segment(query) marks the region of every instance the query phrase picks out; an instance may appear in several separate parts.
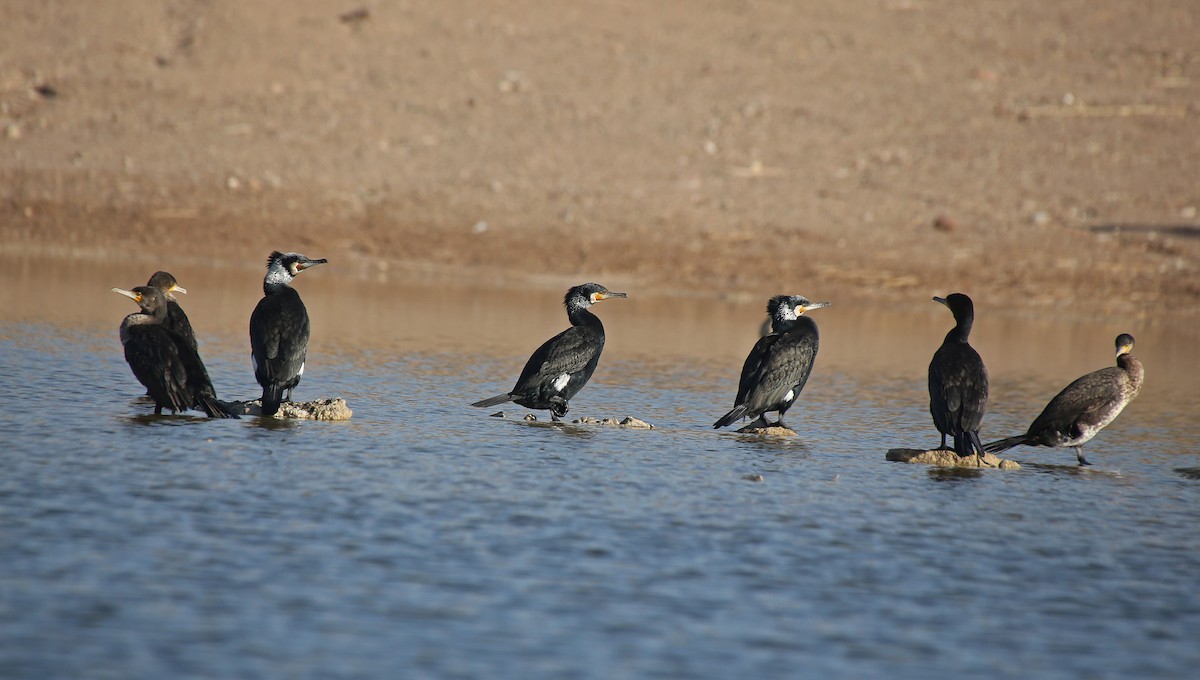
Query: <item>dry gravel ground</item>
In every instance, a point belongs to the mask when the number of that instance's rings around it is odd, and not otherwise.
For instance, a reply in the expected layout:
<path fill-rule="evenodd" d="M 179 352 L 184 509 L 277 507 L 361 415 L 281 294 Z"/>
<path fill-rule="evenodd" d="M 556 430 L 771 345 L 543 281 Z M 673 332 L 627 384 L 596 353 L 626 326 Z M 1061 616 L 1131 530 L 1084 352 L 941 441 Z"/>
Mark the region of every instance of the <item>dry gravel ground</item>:
<path fill-rule="evenodd" d="M 785 290 L 831 300 L 839 293 L 906 301 L 955 290 L 971 293 L 984 307 L 1154 318 L 1200 319 L 1200 5 L 1193 0 L 816 1 L 770 0 L 445 1 L 190 0 L 57 1 L 0 3 L 0 251 L 144 259 L 152 266 L 205 259 L 258 269 L 271 249 L 301 250 L 342 264 L 342 270 L 395 277 L 463 276 L 523 285 L 599 279 L 633 290 L 704 290 L 756 299 Z"/>

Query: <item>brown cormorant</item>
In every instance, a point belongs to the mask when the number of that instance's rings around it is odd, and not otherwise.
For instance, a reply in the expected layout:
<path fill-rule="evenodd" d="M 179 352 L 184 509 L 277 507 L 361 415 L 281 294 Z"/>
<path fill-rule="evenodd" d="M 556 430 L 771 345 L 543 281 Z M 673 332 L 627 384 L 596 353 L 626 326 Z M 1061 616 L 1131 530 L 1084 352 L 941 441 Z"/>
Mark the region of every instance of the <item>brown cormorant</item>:
<path fill-rule="evenodd" d="M 166 298 L 157 287 L 140 286 L 130 290 L 115 288 L 111 290 L 134 300 L 140 306 L 140 312 L 127 315 L 120 326 L 120 336 L 126 360 L 138 381 L 146 387 L 155 404 L 155 414 L 160 416 L 164 407 L 178 413 L 193 407 L 203 411 L 210 417 L 238 418 L 232 409 L 218 400 L 205 367 L 199 355 L 177 334 L 166 328 L 167 311 Z"/>
<path fill-rule="evenodd" d="M 941 434 L 941 448 L 946 448 L 946 436 L 953 436 L 954 450 L 959 456 L 984 455 L 978 433 L 986 408 L 988 396 L 988 376 L 981 356 L 967 343 L 974 317 L 972 300 L 966 295 L 954 292 L 945 298 L 933 297 L 934 301 L 947 306 L 953 314 L 956 324 L 947 334 L 942 344 L 935 353 L 928 369 L 928 384 L 932 419 Z"/>
<path fill-rule="evenodd" d="M 569 409 L 568 401 L 588 382 L 596 367 L 605 343 L 605 332 L 600 319 L 588 310 L 591 305 L 607 298 L 627 298 L 626 293 L 615 293 L 596 283 L 588 283 L 570 288 L 563 299 L 572 326 L 544 343 L 529 358 L 513 388 L 509 392 L 473 403 L 473 407 L 487 407 L 511 401 L 530 409 L 549 409 L 553 421 L 558 421 Z"/>
<path fill-rule="evenodd" d="M 743 417 L 756 418 L 750 426 L 767 426 L 766 412 L 777 412 L 779 417 L 777 425 L 785 428 L 782 418 L 807 383 L 819 346 L 819 334 L 816 324 L 809 318 L 802 315 L 807 311 L 829 306 L 830 302 L 811 302 L 801 295 L 782 296 L 770 298 L 766 309 L 772 321 L 772 333 L 761 337 L 744 361 L 734 408 L 714 423 L 714 429 L 726 426 Z"/>
<path fill-rule="evenodd" d="M 987 444 L 984 449 L 990 452 L 1001 452 L 1018 445 L 1074 448 L 1080 466 L 1091 465 L 1082 455 L 1082 447 L 1115 418 L 1139 392 L 1143 381 L 1144 371 L 1141 362 L 1131 354 L 1135 340 L 1131 334 L 1121 334 L 1116 339 L 1116 365 L 1089 373 L 1073 381 L 1050 401 L 1024 434 L 1006 438 Z"/>
<path fill-rule="evenodd" d="M 270 253 L 263 284 L 264 296 L 259 302 L 251 315 L 249 328 L 256 379 L 262 387 L 262 414 L 275 415 L 286 391 L 286 400 L 291 401 L 293 388 L 299 383 L 304 370 L 310 331 L 310 320 L 306 309 L 299 295 L 289 284 L 302 271 L 312 266 L 327 263 L 327 259 L 310 259 L 298 253 L 282 253 L 277 251 Z"/>

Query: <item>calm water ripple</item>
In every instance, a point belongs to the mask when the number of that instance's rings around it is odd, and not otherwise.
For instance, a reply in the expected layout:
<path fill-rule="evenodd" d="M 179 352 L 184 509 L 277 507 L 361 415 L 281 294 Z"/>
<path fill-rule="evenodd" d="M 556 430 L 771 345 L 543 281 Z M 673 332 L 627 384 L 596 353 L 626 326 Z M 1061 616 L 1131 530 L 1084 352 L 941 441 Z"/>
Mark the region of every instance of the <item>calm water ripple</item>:
<path fill-rule="evenodd" d="M 795 440 L 767 440 L 711 430 L 711 420 L 727 409 L 735 378 L 713 385 L 722 368 L 694 361 L 678 370 L 627 360 L 612 361 L 573 403 L 572 415 L 639 416 L 659 426 L 651 432 L 572 425 L 554 427 L 492 418 L 466 404 L 506 386 L 514 360 L 449 354 L 388 356 L 367 352 L 313 362 L 296 397 L 345 396 L 356 412 L 350 423 L 210 421 L 195 416 L 153 417 L 122 360 L 112 329 L 68 333 L 48 326 L 0 325 L 0 387 L 9 398 L 0 414 L 0 621 L 0 675 L 6 678 L 257 677 L 744 677 L 805 676 L 1182 677 L 1199 667 L 1200 476 L 1178 471 L 1198 468 L 1194 417 L 1200 403 L 1177 399 L 1123 416 L 1088 448 L 1097 467 L 1080 471 L 1069 452 L 1019 449 L 1009 454 L 1026 464 L 1019 472 L 948 471 L 884 462 L 887 448 L 937 443 L 923 404 L 923 375 L 874 378 L 819 370 L 789 419 L 801 434 Z M 208 357 L 215 384 L 226 399 L 254 395 L 245 355 L 217 350 Z M 988 416 L 993 435 L 1022 426 L 1030 414 L 1001 407 Z"/>

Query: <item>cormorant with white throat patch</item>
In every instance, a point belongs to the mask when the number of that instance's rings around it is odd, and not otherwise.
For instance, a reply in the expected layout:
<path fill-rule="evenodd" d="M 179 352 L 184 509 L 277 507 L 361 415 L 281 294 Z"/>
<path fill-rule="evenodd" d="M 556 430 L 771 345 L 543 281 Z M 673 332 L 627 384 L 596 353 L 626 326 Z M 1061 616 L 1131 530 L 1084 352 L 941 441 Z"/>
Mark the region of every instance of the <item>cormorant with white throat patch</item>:
<path fill-rule="evenodd" d="M 935 425 L 941 434 L 941 448 L 946 448 L 946 436 L 953 437 L 954 451 L 961 457 L 984 453 L 978 433 L 986 408 L 988 396 L 988 378 L 986 369 L 980 355 L 968 342 L 974 319 L 973 302 L 966 294 L 953 293 L 944 298 L 934 297 L 933 301 L 947 306 L 953 314 L 956 324 L 946 335 L 942 344 L 935 353 L 928 369 L 928 386 L 930 397 L 930 411 Z"/>
<path fill-rule="evenodd" d="M 249 328 L 256 379 L 262 387 L 262 413 L 267 416 L 276 414 L 286 391 L 286 400 L 291 401 L 293 390 L 299 383 L 304 370 L 310 333 L 309 315 L 298 293 L 289 285 L 299 273 L 312 266 L 327 263 L 327 259 L 310 259 L 301 254 L 275 251 L 269 256 L 263 284 L 264 296 L 259 302 L 251 315 Z"/>
<path fill-rule="evenodd" d="M 1141 362 L 1133 356 L 1134 338 L 1129 334 L 1121 334 L 1116 339 L 1116 365 L 1089 373 L 1073 381 L 1050 401 L 1024 434 L 992 442 L 983 447 L 989 452 L 998 453 L 1018 445 L 1058 447 L 1071 447 L 1075 452 L 1080 466 L 1091 465 L 1082 455 L 1082 447 L 1119 415 L 1125 406 L 1137 396 L 1142 385 L 1144 372 Z"/>
<path fill-rule="evenodd" d="M 626 293 L 615 293 L 596 283 L 588 283 L 570 288 L 563 299 L 572 326 L 541 345 L 528 360 L 513 388 L 507 393 L 473 403 L 473 407 L 487 407 L 511 401 L 527 408 L 538 410 L 549 409 L 553 421 L 558 421 L 569 409 L 568 401 L 589 381 L 596 367 L 605 343 L 605 332 L 600 319 L 588 310 L 592 304 L 610 298 L 627 298 Z"/>
<path fill-rule="evenodd" d="M 770 298 L 766 310 L 771 319 L 772 332 L 758 340 L 744 362 L 734 408 L 714 423 L 714 430 L 726 426 L 744 417 L 756 418 L 749 426 L 764 427 L 768 424 L 765 417 L 766 412 L 778 412 L 777 426 L 784 427 L 783 416 L 795 401 L 807 382 L 819 347 L 819 334 L 815 322 L 803 315 L 807 311 L 831 306 L 829 302 L 812 302 L 800 295 L 781 295 Z"/>

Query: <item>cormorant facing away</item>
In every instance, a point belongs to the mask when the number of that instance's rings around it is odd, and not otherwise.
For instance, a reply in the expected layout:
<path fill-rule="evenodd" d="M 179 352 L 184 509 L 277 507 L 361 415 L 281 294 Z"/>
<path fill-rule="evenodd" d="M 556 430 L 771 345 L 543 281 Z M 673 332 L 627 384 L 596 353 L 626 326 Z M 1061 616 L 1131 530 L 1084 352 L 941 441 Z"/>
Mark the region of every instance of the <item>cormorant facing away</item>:
<path fill-rule="evenodd" d="M 589 307 L 596 302 L 610 298 L 627 298 L 627 293 L 615 293 L 596 283 L 588 283 L 570 288 L 563 299 L 572 326 L 544 343 L 529 358 L 514 386 L 509 392 L 473 403 L 473 407 L 487 407 L 511 401 L 530 409 L 549 409 L 553 421 L 558 421 L 569 409 L 568 401 L 589 381 L 596 367 L 605 343 L 605 332 L 600 319 L 589 311 Z"/>
<path fill-rule="evenodd" d="M 120 326 L 120 336 L 127 362 L 138 381 L 146 387 L 155 402 L 155 414 L 160 416 L 164 407 L 176 413 L 193 407 L 203 411 L 210 417 L 237 418 L 235 413 L 218 400 L 202 360 L 183 338 L 166 328 L 167 311 L 166 298 L 157 287 L 140 286 L 129 291 L 113 287 L 113 291 L 133 299 L 140 306 L 140 312 L 127 315 Z"/>
<path fill-rule="evenodd" d="M 276 251 L 270 254 L 263 284 L 264 296 L 259 302 L 251 315 L 249 328 L 256 379 L 263 388 L 261 412 L 265 415 L 275 415 L 286 391 L 286 399 L 291 402 L 292 392 L 303 374 L 310 331 L 310 323 L 307 311 L 299 295 L 289 284 L 302 271 L 312 266 L 327 263 L 327 259 L 310 259 L 299 253 L 283 253 Z"/>
<path fill-rule="evenodd" d="M 969 456 L 976 452 L 982 456 L 984 452 L 979 439 L 978 431 L 986 410 L 988 395 L 988 379 L 986 369 L 980 355 L 967 343 L 974 317 L 972 300 L 966 295 L 954 292 L 945 298 L 933 297 L 934 301 L 947 306 L 954 315 L 956 325 L 947 334 L 942 344 L 934 355 L 928 369 L 928 383 L 932 418 L 941 435 L 941 448 L 946 448 L 946 437 L 953 436 L 954 450 L 959 456 Z"/>
<path fill-rule="evenodd" d="M 1116 365 L 1089 373 L 1073 381 L 1050 401 L 1024 434 L 989 443 L 984 448 L 989 452 L 1001 452 L 1017 445 L 1059 447 L 1070 447 L 1074 449 L 1080 466 L 1091 465 L 1082 455 L 1082 447 L 1107 425 L 1137 396 L 1143 381 L 1144 371 L 1141 362 L 1131 354 L 1135 339 L 1129 334 L 1121 334 L 1116 339 Z"/>
<path fill-rule="evenodd" d="M 174 293 L 187 293 L 186 289 L 178 285 L 176 278 L 168 272 L 158 271 L 152 275 L 146 285 L 160 290 L 166 299 L 167 315 L 164 327 L 180 336 L 194 351 L 198 351 L 198 345 L 194 331 L 187 316 L 174 297 Z"/>
<path fill-rule="evenodd" d="M 804 312 L 829 306 L 830 302 L 812 302 L 800 295 L 784 296 L 771 297 L 766 309 L 772 320 L 772 333 L 760 338 L 747 357 L 743 366 L 734 408 L 714 423 L 714 429 L 726 426 L 743 417 L 756 418 L 750 426 L 767 426 L 765 414 L 773 411 L 779 413 L 778 426 L 785 427 L 782 418 L 804 387 L 811 372 L 819 344 L 819 333 L 816 325 L 810 318 L 803 316 Z"/>

